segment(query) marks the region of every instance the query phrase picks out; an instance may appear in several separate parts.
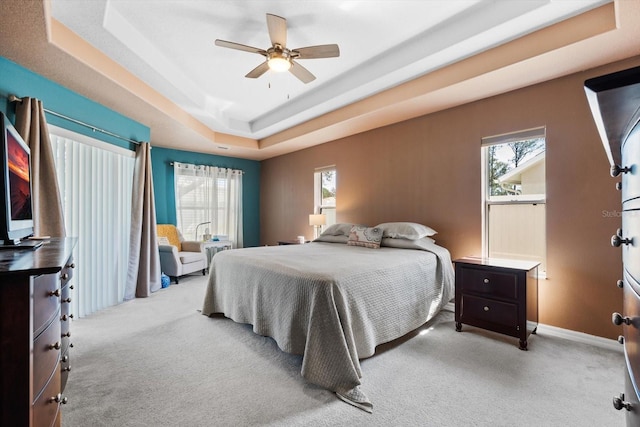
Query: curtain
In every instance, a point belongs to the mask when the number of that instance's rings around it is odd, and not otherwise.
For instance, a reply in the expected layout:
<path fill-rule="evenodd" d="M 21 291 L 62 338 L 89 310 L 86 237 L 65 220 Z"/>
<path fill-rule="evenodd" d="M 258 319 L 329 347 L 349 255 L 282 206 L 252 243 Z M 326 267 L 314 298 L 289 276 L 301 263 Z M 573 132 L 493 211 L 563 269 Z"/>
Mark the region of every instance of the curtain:
<path fill-rule="evenodd" d="M 211 234 L 218 235 L 227 235 L 235 248 L 243 248 L 242 171 L 233 169 L 210 166 L 189 164 L 174 162 L 174 178 L 176 201 L 177 226 L 186 238 L 198 240 L 202 230 L 197 230 L 198 224 L 208 223 Z"/>
<path fill-rule="evenodd" d="M 34 217 L 34 235 L 39 236 L 63 237 L 66 235 L 61 201 L 55 167 L 43 105 L 41 101 L 34 98 L 24 97 L 21 102 L 16 105 L 16 128 L 30 148 L 32 168 L 32 198 Z"/>
<path fill-rule="evenodd" d="M 123 302 L 129 255 L 129 240 L 131 217 L 132 186 L 135 161 L 131 151 L 59 128 L 51 127 L 51 140 L 60 189 L 66 228 L 70 235 L 79 238 L 73 254 L 76 265 L 73 280 L 77 284 L 72 297 L 72 312 L 81 317 L 113 305 Z"/>
<path fill-rule="evenodd" d="M 125 294 L 125 299 L 132 299 L 136 297 L 146 297 L 161 288 L 161 271 L 157 239 L 156 220 L 151 164 L 151 148 L 149 143 L 141 143 L 136 148 L 136 157 L 132 200 L 130 246 L 130 255 Z"/>

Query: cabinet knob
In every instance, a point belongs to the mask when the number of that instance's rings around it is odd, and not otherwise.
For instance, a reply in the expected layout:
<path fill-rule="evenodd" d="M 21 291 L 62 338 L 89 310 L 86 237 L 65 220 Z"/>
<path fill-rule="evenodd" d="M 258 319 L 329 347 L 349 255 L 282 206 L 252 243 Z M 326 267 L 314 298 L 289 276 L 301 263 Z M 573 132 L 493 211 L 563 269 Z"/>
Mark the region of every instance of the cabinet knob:
<path fill-rule="evenodd" d="M 65 314 L 66 315 L 62 315 L 60 319 L 62 321 L 68 321 L 69 317 Z"/>
<path fill-rule="evenodd" d="M 61 346 L 60 342 L 56 342 L 56 343 L 49 345 L 49 349 L 51 350 L 56 349 L 54 350 L 58 350 L 62 347 Z"/>
<path fill-rule="evenodd" d="M 68 273 L 64 273 L 61 275 L 61 279 L 64 281 L 68 280 L 69 276 Z"/>
<path fill-rule="evenodd" d="M 618 165 L 612 165 L 610 169 L 610 173 L 612 177 L 616 177 L 622 173 L 627 173 L 631 171 L 631 168 L 627 167 L 622 167 Z"/>
<path fill-rule="evenodd" d="M 485 312 L 487 312 L 491 309 L 487 306 L 483 306 L 485 307 L 483 308 Z"/>
<path fill-rule="evenodd" d="M 69 366 L 64 368 L 60 371 L 64 372 L 67 371 L 65 372 L 70 372 L 71 370 L 71 366 Z"/>
<path fill-rule="evenodd" d="M 68 333 L 67 331 L 67 333 L 61 335 L 62 338 L 69 337 L 71 336 L 69 331 Z"/>
<path fill-rule="evenodd" d="M 620 335 L 619 337 L 618 335 L 617 342 L 620 343 L 622 346 L 624 343 L 624 336 Z"/>
<path fill-rule="evenodd" d="M 71 298 L 69 298 L 61 300 L 62 303 L 71 303 Z"/>
<path fill-rule="evenodd" d="M 67 397 L 63 397 L 61 393 L 58 393 L 57 395 L 50 398 L 50 402 L 54 402 L 64 404 L 66 404 L 68 400 Z"/>
<path fill-rule="evenodd" d="M 67 355 L 66 355 L 62 357 L 61 361 L 64 363 L 65 363 L 69 360 L 69 356 Z"/>
<path fill-rule="evenodd" d="M 627 411 L 631 411 L 631 403 L 626 401 L 624 401 L 624 393 L 620 393 L 619 396 L 613 397 L 613 405 L 616 410 L 626 409 Z"/>
<path fill-rule="evenodd" d="M 622 189 L 622 182 L 616 182 L 615 186 L 616 190 L 621 191 Z"/>
<path fill-rule="evenodd" d="M 75 263 L 71 262 L 73 263 L 67 265 L 69 268 L 74 269 L 75 267 Z"/>
<path fill-rule="evenodd" d="M 484 278 L 483 283 L 488 284 L 490 281 L 488 278 Z"/>
<path fill-rule="evenodd" d="M 612 320 L 613 324 L 618 325 L 618 326 L 623 324 L 630 325 L 632 324 L 631 318 L 627 317 L 623 317 L 620 313 L 614 312 L 612 315 Z"/>
<path fill-rule="evenodd" d="M 622 289 L 624 287 L 624 283 L 623 280 L 619 280 L 616 282 L 616 286 Z"/>
<path fill-rule="evenodd" d="M 51 291 L 47 294 L 50 296 L 54 296 L 59 297 L 61 294 L 61 290 L 59 289 L 54 290 L 56 291 Z"/>

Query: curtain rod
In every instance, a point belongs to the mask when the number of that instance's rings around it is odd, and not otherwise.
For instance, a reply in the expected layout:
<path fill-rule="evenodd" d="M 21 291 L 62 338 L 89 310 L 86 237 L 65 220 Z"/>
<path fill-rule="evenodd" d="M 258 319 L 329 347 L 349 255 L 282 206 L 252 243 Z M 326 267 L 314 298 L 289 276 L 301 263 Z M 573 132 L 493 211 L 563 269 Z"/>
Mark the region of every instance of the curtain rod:
<path fill-rule="evenodd" d="M 230 169 L 240 171 L 243 175 L 245 172 L 243 170 L 234 168 L 223 168 L 226 169 Z M 172 161 L 168 163 L 170 166 L 174 166 L 174 162 Z M 206 165 L 193 165 L 196 166 L 208 166 Z M 182 163 L 184 162 L 180 162 L 178 163 Z M 219 167 L 219 168 L 221 167 L 217 166 L 215 167 Z"/>
<path fill-rule="evenodd" d="M 120 139 L 137 145 L 141 144 L 141 142 L 133 140 L 99 128 L 81 121 L 72 118 L 48 109 L 44 108 L 45 112 L 60 118 L 91 129 L 94 132 L 98 132 Z M 7 97 L 10 102 L 15 102 L 22 103 L 22 99 L 17 97 L 17 96 L 12 94 Z"/>

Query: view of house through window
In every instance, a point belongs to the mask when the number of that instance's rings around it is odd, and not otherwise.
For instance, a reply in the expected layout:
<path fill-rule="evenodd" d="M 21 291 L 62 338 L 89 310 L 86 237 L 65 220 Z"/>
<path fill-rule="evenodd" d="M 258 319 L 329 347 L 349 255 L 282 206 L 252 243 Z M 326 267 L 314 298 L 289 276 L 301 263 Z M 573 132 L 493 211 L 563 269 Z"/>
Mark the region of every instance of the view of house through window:
<path fill-rule="evenodd" d="M 325 226 L 321 227 L 321 232 L 328 226 L 336 223 L 336 189 L 337 175 L 335 167 L 332 166 L 315 170 L 314 179 L 314 197 L 315 213 L 323 213 L 326 217 L 326 222 Z"/>
<path fill-rule="evenodd" d="M 541 263 L 539 272 L 546 272 L 546 224 L 545 219 L 546 199 L 545 161 L 546 151 L 544 127 L 482 139 L 484 216 L 483 227 L 483 251 L 485 256 L 500 258 L 537 261 Z"/>

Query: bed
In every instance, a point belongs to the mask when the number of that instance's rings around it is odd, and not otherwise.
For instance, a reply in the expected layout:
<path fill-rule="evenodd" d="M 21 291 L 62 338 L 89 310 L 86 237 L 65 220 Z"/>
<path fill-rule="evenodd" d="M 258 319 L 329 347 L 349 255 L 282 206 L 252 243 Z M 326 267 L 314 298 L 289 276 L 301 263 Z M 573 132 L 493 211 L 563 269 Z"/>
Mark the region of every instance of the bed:
<path fill-rule="evenodd" d="M 301 374 L 307 381 L 334 391 L 339 398 L 368 412 L 372 412 L 372 404 L 360 388 L 362 375 L 359 360 L 373 355 L 377 345 L 396 339 L 417 328 L 435 316 L 454 295 L 454 275 L 449 252 L 436 244 L 429 233 L 436 233 L 426 226 L 427 232 L 394 234 L 391 227 L 359 227 L 375 231 L 373 238 L 364 234 L 354 236 L 354 224 L 339 224 L 331 227 L 317 239 L 308 244 L 258 247 L 221 252 L 212 259 L 202 312 L 206 315 L 221 314 L 237 322 L 251 324 L 255 333 L 273 338 L 282 351 L 303 356 Z"/>

